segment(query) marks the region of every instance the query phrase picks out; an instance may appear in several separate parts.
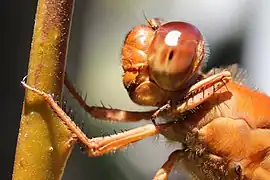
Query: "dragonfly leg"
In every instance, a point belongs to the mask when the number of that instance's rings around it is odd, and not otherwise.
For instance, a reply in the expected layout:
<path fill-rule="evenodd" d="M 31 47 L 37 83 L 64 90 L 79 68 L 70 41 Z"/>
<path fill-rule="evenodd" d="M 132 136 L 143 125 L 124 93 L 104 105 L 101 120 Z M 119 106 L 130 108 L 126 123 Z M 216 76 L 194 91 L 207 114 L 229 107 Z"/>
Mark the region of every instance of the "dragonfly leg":
<path fill-rule="evenodd" d="M 77 91 L 67 78 L 67 75 L 65 75 L 65 84 L 68 89 L 70 92 L 79 103 L 85 110 L 87 112 L 93 117 L 98 119 L 105 120 L 121 122 L 131 122 L 150 119 L 152 115 L 156 110 L 150 111 L 141 112 L 131 111 L 126 111 L 118 109 L 108 108 L 104 107 L 90 106 L 88 105 L 83 97 L 81 97 Z"/>
<path fill-rule="evenodd" d="M 224 87 L 226 87 L 226 85 L 231 79 L 231 73 L 228 71 L 223 71 L 219 73 L 208 77 L 198 82 L 192 86 L 191 87 L 187 93 L 187 95 L 184 101 L 180 101 L 176 108 L 176 112 L 178 113 L 182 113 L 188 110 L 190 110 L 196 107 L 204 102 L 214 95 L 217 91 Z"/>
<path fill-rule="evenodd" d="M 184 151 L 182 150 L 174 150 L 176 151 L 172 152 L 168 158 L 168 159 L 163 165 L 157 172 L 154 177 L 153 180 L 167 180 L 169 175 L 171 172 L 174 166 L 178 161 L 182 159 L 184 155 Z"/>
<path fill-rule="evenodd" d="M 101 137 L 94 138 L 89 140 L 87 144 L 88 148 L 88 155 L 91 156 L 100 156 L 104 154 L 105 153 L 111 152 L 121 148 L 125 147 L 130 144 L 141 140 L 146 138 L 147 137 L 152 136 L 158 134 L 162 131 L 164 131 L 171 125 L 167 124 L 159 125 L 157 126 L 153 124 L 149 124 L 139 127 L 123 132 L 109 136 Z"/>
<path fill-rule="evenodd" d="M 94 139 L 89 139 L 82 130 L 78 127 L 76 125 L 70 118 L 57 104 L 50 95 L 44 92 L 34 88 L 28 85 L 22 80 L 22 85 L 27 89 L 42 96 L 51 107 L 56 113 L 59 117 L 69 128 L 75 135 L 74 139 L 78 139 L 82 143 L 88 148 L 88 156 L 99 156 L 105 153 L 109 152 L 114 151 L 131 143 L 144 139 L 144 138 L 158 134 L 162 131 L 166 130 L 166 128 L 170 126 L 170 124 L 166 124 L 155 126 L 157 125 L 151 124 L 145 125 L 134 129 L 128 130 L 128 131 L 109 136 L 93 138 Z"/>

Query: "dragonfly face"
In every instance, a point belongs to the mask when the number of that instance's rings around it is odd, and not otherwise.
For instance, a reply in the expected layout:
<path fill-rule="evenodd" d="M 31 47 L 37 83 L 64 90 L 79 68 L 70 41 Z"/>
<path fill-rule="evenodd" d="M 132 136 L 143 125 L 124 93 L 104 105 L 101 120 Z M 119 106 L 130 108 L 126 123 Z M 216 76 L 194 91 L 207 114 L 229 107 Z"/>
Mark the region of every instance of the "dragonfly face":
<path fill-rule="evenodd" d="M 136 103 L 140 105 L 157 106 L 163 104 L 172 96 L 172 92 L 182 90 L 195 83 L 196 77 L 201 63 L 204 58 L 205 50 L 203 37 L 198 29 L 194 26 L 188 23 L 182 22 L 171 22 L 165 23 L 161 20 L 157 18 L 154 18 L 148 21 L 148 25 L 141 25 L 137 26 L 130 31 L 126 37 L 122 50 L 122 66 L 124 71 L 123 76 L 123 83 L 128 92 L 131 99 Z"/>
<path fill-rule="evenodd" d="M 148 20 L 148 25 L 139 25 L 132 29 L 127 35 L 125 39 L 124 44 L 122 47 L 122 65 L 124 72 L 122 77 L 123 83 L 128 92 L 130 97 L 132 101 L 140 105 L 153 106 L 157 106 L 164 103 L 167 99 L 165 91 L 159 87 L 154 82 L 150 81 L 149 68 L 147 60 L 149 47 L 155 35 L 156 31 L 162 23 L 162 21 L 156 18 L 152 18 L 154 19 Z"/>

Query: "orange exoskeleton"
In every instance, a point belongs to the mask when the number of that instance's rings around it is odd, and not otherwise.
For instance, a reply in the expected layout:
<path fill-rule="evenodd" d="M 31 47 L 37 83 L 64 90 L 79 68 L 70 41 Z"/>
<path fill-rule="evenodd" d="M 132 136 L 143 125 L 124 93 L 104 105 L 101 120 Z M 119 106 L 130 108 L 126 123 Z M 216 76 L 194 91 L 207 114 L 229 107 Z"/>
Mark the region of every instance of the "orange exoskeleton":
<path fill-rule="evenodd" d="M 156 174 L 154 179 L 159 180 L 168 179 L 169 174 L 175 164 L 181 164 L 194 179 L 238 179 L 263 180 L 270 179 L 270 159 L 269 144 L 270 133 L 269 129 L 270 123 L 270 98 L 262 93 L 248 88 L 232 77 L 237 70 L 231 68 L 227 70 L 220 69 L 204 74 L 199 69 L 205 58 L 206 50 L 204 38 L 198 29 L 189 23 L 181 22 L 165 22 L 156 18 L 148 21 L 148 25 L 140 25 L 131 30 L 126 37 L 122 50 L 123 83 L 132 101 L 143 106 L 153 106 L 157 108 L 153 111 L 139 112 L 92 106 L 88 106 L 66 79 L 65 83 L 70 91 L 90 115 L 100 119 L 115 121 L 138 121 L 144 119 L 154 119 L 159 116 L 166 120 L 164 124 L 154 122 L 128 131 L 110 136 L 89 139 L 57 105 L 49 95 L 29 86 L 23 82 L 24 87 L 42 95 L 60 117 L 77 137 L 88 149 L 88 156 L 99 156 L 132 143 L 157 134 L 162 134 L 168 139 L 177 143 L 182 143 L 183 149 L 176 150 L 169 156 L 168 160 Z"/>

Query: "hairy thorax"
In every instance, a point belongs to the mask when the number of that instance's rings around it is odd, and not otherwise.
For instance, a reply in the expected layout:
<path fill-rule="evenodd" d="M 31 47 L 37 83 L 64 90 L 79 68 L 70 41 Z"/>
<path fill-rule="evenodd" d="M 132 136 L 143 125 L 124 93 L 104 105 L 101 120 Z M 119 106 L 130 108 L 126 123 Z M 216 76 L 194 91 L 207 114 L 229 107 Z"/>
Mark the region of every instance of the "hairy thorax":
<path fill-rule="evenodd" d="M 270 141 L 266 142 L 270 137 L 270 133 L 269 129 L 270 123 L 270 103 L 269 99 L 264 97 L 264 95 L 255 91 L 246 93 L 251 90 L 234 82 L 229 82 L 225 87 L 216 92 L 214 96 L 204 103 L 197 109 L 190 111 L 183 115 L 174 122 L 171 129 L 163 135 L 170 140 L 182 143 L 186 153 L 181 163 L 186 170 L 192 172 L 191 176 L 196 179 L 217 179 L 218 176 L 221 179 L 250 179 L 254 178 L 261 168 L 264 168 L 264 164 L 270 163 L 270 159 L 267 158 Z M 258 109 L 254 109 L 254 104 L 264 104 Z M 245 93 L 252 96 L 245 97 Z M 259 115 L 264 113 L 264 117 Z"/>

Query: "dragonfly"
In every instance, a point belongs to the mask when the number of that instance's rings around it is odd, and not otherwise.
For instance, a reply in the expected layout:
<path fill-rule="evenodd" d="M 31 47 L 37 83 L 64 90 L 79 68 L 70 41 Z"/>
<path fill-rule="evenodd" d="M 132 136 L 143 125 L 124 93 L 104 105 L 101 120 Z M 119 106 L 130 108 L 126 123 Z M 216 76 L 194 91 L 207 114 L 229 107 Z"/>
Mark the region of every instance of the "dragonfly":
<path fill-rule="evenodd" d="M 22 84 L 26 89 L 43 96 L 51 107 L 74 134 L 79 142 L 83 144 L 89 156 L 100 156 L 124 147 L 150 136 L 161 134 L 169 140 L 183 144 L 181 149 L 177 149 L 169 155 L 168 159 L 156 173 L 152 179 L 159 180 L 166 180 L 176 165 L 180 164 L 187 173 L 187 177 L 194 179 L 236 179 L 263 180 L 270 179 L 270 133 L 269 129 L 270 125 L 270 98 L 267 94 L 248 87 L 243 84 L 244 77 L 241 70 L 235 65 L 225 68 L 215 68 L 204 74 L 200 69 L 207 59 L 208 51 L 204 37 L 197 27 L 187 22 L 175 21 L 166 22 L 158 18 L 146 19 L 147 23 L 136 26 L 126 35 L 122 49 L 121 61 L 123 70 L 122 78 L 123 84 L 131 100 L 140 106 L 152 106 L 157 108 L 146 112 L 128 111 L 100 106 L 89 106 L 65 76 L 65 84 L 71 93 L 84 109 L 93 117 L 103 120 L 121 122 L 134 122 L 144 120 L 149 120 L 148 124 L 110 136 L 89 138 L 84 133 L 57 104 L 50 95 L 26 84 L 23 79 Z M 156 118 L 162 118 L 164 122 L 158 122 Z"/>

